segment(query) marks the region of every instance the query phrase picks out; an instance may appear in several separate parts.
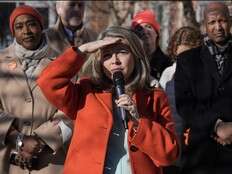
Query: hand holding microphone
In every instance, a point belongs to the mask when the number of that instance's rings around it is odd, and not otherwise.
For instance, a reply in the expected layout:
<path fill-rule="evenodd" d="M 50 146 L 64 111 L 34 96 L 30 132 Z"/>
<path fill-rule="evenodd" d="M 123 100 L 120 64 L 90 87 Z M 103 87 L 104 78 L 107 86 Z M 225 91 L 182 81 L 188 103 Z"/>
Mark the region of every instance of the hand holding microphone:
<path fill-rule="evenodd" d="M 136 105 L 130 97 L 129 95 L 125 94 L 124 94 L 120 96 L 118 100 L 115 101 L 118 107 L 121 107 L 128 111 L 133 120 L 138 120 L 139 118 L 139 116 Z"/>
<path fill-rule="evenodd" d="M 118 114 L 121 118 L 123 122 L 124 127 L 127 129 L 127 119 L 126 111 L 128 111 L 129 112 L 131 117 L 132 117 L 132 120 L 137 121 L 139 117 L 139 116 L 136 105 L 128 94 L 125 94 L 125 88 L 124 79 L 123 75 L 121 71 L 118 71 L 113 74 L 113 81 L 115 89 L 115 93 L 117 98 L 115 101 L 115 102 L 119 108 L 119 112 Z"/>

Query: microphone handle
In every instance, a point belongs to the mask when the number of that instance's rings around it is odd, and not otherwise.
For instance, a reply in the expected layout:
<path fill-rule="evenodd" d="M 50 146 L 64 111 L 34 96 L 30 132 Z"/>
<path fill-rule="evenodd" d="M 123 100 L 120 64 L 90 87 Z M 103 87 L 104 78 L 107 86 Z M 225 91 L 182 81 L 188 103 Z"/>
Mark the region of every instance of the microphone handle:
<path fill-rule="evenodd" d="M 119 113 L 121 117 L 123 125 L 125 129 L 128 129 L 127 119 L 126 116 L 126 112 L 124 108 L 120 107 L 118 108 L 119 112 Z M 116 88 L 116 95 L 119 96 L 125 93 L 124 88 L 120 87 L 122 86 L 117 86 L 117 84 L 115 88 Z"/>
<path fill-rule="evenodd" d="M 127 121 L 126 116 L 126 112 L 124 108 L 120 107 L 119 106 L 119 111 L 122 118 L 122 122 L 125 129 L 128 129 Z"/>

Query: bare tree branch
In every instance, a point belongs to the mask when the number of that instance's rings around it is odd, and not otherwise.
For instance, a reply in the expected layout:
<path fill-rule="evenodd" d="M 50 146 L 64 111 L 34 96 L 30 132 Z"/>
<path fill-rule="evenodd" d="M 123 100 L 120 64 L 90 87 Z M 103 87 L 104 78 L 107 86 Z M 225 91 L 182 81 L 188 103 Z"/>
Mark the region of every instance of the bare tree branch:
<path fill-rule="evenodd" d="M 200 25 L 196 20 L 195 15 L 196 17 L 195 12 L 195 10 L 194 12 L 192 1 L 182 1 L 183 5 L 183 9 L 185 20 L 186 18 L 187 25 L 194 27 L 199 29 Z"/>
<path fill-rule="evenodd" d="M 110 14 L 110 3 L 108 1 L 104 1 L 100 3 L 98 2 L 94 2 L 94 0 L 91 4 L 87 4 L 89 9 L 91 10 L 98 11 L 99 13 L 108 14 L 106 15 Z M 103 8 L 102 9 L 101 3 L 105 3 L 109 4 L 109 6 L 108 10 Z"/>
<path fill-rule="evenodd" d="M 134 3 L 135 2 L 130 2 L 129 1 L 128 6 L 125 10 L 125 7 L 121 9 L 119 8 L 121 7 L 117 7 L 115 3 L 112 1 L 110 1 L 110 6 L 116 19 L 116 21 L 117 25 L 121 25 L 125 22 L 129 15 L 133 13 Z M 120 14 L 125 13 L 123 16 Z"/>

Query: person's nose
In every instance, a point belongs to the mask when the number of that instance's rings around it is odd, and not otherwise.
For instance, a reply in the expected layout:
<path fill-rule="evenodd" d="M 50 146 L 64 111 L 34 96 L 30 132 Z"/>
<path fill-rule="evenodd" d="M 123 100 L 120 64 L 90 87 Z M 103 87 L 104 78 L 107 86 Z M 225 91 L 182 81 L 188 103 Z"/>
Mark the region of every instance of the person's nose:
<path fill-rule="evenodd" d="M 150 33 L 150 30 L 148 28 L 144 27 L 143 28 L 144 35 L 145 33 L 146 35 Z"/>
<path fill-rule="evenodd" d="M 118 54 L 117 53 L 113 53 L 111 58 L 112 62 L 112 64 L 118 64 L 116 65 L 121 64 L 121 62 L 118 57 Z"/>
<path fill-rule="evenodd" d="M 143 33 L 146 34 L 148 33 L 148 30 L 145 28 L 143 28 Z"/>
<path fill-rule="evenodd" d="M 24 34 L 28 34 L 30 31 L 30 30 L 29 26 L 25 25 L 23 27 L 23 32 Z"/>
<path fill-rule="evenodd" d="M 222 28 L 222 26 L 220 22 L 216 22 L 215 26 L 216 30 L 221 30 Z"/>

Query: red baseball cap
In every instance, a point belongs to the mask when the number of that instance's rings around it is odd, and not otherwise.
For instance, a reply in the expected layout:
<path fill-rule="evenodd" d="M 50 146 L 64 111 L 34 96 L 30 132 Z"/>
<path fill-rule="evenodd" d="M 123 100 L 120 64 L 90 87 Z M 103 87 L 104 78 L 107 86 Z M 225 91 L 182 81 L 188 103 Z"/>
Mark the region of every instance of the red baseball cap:
<path fill-rule="evenodd" d="M 155 29 L 158 33 L 160 29 L 160 24 L 157 22 L 155 13 L 151 10 L 143 10 L 145 11 L 141 11 L 136 14 L 135 15 L 132 20 L 132 25 L 131 23 L 132 28 L 134 28 L 138 25 L 143 23 L 147 23 L 151 25 L 154 29 L 154 31 Z"/>
<path fill-rule="evenodd" d="M 28 14 L 26 15 L 30 15 L 32 16 L 39 21 L 40 24 L 42 29 L 43 29 L 43 21 L 42 17 L 38 11 L 34 8 L 30 6 L 26 5 L 22 5 L 24 6 L 19 6 L 14 9 L 10 16 L 10 24 L 9 22 L 11 33 L 14 34 L 14 30 L 13 28 L 15 20 L 18 16 Z"/>

